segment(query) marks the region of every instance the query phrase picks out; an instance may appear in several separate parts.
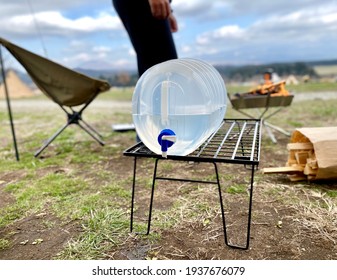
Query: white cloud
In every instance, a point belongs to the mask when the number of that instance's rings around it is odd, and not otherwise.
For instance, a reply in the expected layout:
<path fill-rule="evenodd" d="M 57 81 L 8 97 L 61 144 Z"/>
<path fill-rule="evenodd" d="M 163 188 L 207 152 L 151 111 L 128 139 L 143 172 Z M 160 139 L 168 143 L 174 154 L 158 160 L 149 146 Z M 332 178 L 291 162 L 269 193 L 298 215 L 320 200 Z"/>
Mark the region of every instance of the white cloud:
<path fill-rule="evenodd" d="M 269 59 L 276 61 L 289 60 L 294 58 L 303 59 L 305 53 L 312 53 L 305 59 L 310 60 L 315 59 L 314 52 L 316 48 L 316 56 L 319 55 L 319 45 L 323 47 L 329 45 L 331 50 L 327 53 L 333 58 L 337 58 L 333 50 L 337 45 L 337 6 L 333 8 L 330 5 L 329 8 L 323 7 L 312 9 L 303 9 L 282 15 L 271 15 L 260 19 L 245 27 L 241 27 L 237 25 L 224 25 L 216 29 L 204 32 L 196 37 L 196 42 L 199 54 L 203 53 L 210 60 L 212 56 L 217 59 L 232 57 L 237 56 L 236 54 L 241 54 L 243 60 L 251 60 L 266 61 Z"/>
<path fill-rule="evenodd" d="M 237 25 L 231 25 L 227 26 L 224 26 L 220 28 L 215 30 L 213 33 L 213 35 L 215 39 L 217 38 L 228 37 L 239 38 L 243 36 L 244 34 L 244 30 Z"/>
<path fill-rule="evenodd" d="M 337 38 L 337 0 L 303 0 L 299 1 L 281 0 L 266 1 L 262 0 L 214 0 L 210 1 L 200 0 L 173 0 L 172 5 L 178 20 L 180 30 L 174 36 L 180 56 L 201 58 L 213 62 L 228 62 L 237 63 L 291 60 L 310 60 L 326 58 L 336 58 Z M 112 5 L 111 0 L 60 0 L 56 1 L 34 0 L 0 0 L 0 23 L 2 36 L 32 50 L 41 50 L 38 28 L 47 46 L 48 52 L 54 60 L 62 61 L 67 65 L 73 67 L 85 61 L 93 61 L 100 58 L 117 67 L 136 65 L 136 56 L 126 32 L 115 12 Z M 34 17 L 27 4 L 30 1 L 34 10 Z"/>
<path fill-rule="evenodd" d="M 0 24 L 4 32 L 24 32 L 30 34 L 36 33 L 35 27 L 36 29 L 35 23 L 37 24 L 40 30 L 42 30 L 45 35 L 51 34 L 78 35 L 82 33 L 99 32 L 109 30 L 121 30 L 122 28 L 119 18 L 117 16 L 113 16 L 106 13 L 101 13 L 96 17 L 84 16 L 74 19 L 67 18 L 58 11 L 46 11 L 37 13 L 34 17 L 30 14 L 14 16 L 8 19 L 0 19 Z"/>
<path fill-rule="evenodd" d="M 86 62 L 91 60 L 91 56 L 87 53 L 82 52 L 84 53 L 79 53 L 70 57 L 67 57 L 63 59 L 64 63 L 74 64 L 74 62 L 77 63 L 79 62 L 77 61 Z"/>
<path fill-rule="evenodd" d="M 132 57 L 136 57 L 136 53 L 134 49 L 133 48 L 129 48 L 127 53 Z"/>
<path fill-rule="evenodd" d="M 110 47 L 102 46 L 94 46 L 93 48 L 93 52 L 97 52 L 99 53 L 103 52 L 107 52 L 111 51 L 111 48 Z"/>
<path fill-rule="evenodd" d="M 180 14 L 184 15 L 195 14 L 205 10 L 206 9 L 210 9 L 213 2 L 201 0 L 191 0 L 187 1 L 183 0 L 175 0 L 172 2 L 172 6 L 176 12 L 177 11 Z"/>

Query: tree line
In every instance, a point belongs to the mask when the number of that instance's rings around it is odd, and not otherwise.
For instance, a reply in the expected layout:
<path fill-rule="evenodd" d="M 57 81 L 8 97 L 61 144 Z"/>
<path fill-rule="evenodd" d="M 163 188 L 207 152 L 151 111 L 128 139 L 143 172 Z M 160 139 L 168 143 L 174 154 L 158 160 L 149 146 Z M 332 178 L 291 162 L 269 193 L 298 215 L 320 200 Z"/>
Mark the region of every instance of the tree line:
<path fill-rule="evenodd" d="M 320 65 L 324 62 L 317 63 L 309 62 L 296 62 L 292 63 L 276 63 L 261 65 L 227 66 L 229 65 L 214 65 L 226 82 L 227 80 L 245 82 L 257 77 L 261 77 L 267 70 L 271 69 L 281 77 L 285 77 L 290 75 L 301 76 L 307 75 L 313 78 L 318 76 L 313 67 L 316 65 Z M 136 71 L 101 70 L 94 70 L 75 68 L 74 70 L 94 78 L 102 79 L 108 81 L 110 85 L 118 87 L 133 86 L 137 83 L 139 77 Z M 18 71 L 16 71 L 22 80 L 28 84 L 32 83 L 30 77 L 25 73 Z M 337 64 L 337 61 L 330 61 L 327 65 L 333 63 Z M 2 82 L 0 76 L 0 83 Z"/>
<path fill-rule="evenodd" d="M 272 71 L 276 72 L 280 76 L 286 77 L 290 75 L 301 76 L 308 75 L 312 77 L 316 77 L 318 76 L 313 67 L 303 62 L 297 62 L 293 63 L 275 63 L 263 65 L 255 65 L 235 66 L 215 65 L 215 67 L 225 79 L 246 81 L 251 79 L 257 76 L 262 76 L 264 72 L 268 71 Z"/>
<path fill-rule="evenodd" d="M 291 75 L 300 76 L 308 75 L 311 77 L 317 77 L 318 75 L 314 70 L 313 66 L 303 62 L 297 62 L 293 63 L 277 63 L 261 65 L 230 66 L 226 65 L 213 65 L 219 72 L 222 77 L 226 80 L 232 80 L 244 82 L 244 81 L 248 81 L 257 76 L 261 77 L 266 70 L 271 70 L 277 73 L 279 76 L 284 77 Z M 112 73 L 108 73 L 100 74 L 98 78 L 106 80 L 113 86 L 133 86 L 137 83 L 138 77 L 136 72 L 116 72 Z"/>

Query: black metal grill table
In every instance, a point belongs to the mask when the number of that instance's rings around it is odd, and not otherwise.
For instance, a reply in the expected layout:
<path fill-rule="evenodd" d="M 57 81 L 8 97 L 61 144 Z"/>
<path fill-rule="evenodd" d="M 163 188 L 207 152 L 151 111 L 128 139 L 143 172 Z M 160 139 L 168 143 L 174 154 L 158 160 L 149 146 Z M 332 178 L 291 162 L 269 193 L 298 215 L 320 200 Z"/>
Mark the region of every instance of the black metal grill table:
<path fill-rule="evenodd" d="M 196 150 L 192 153 L 186 156 L 173 156 L 169 155 L 165 158 L 151 151 L 141 142 L 131 147 L 124 151 L 123 155 L 134 157 L 131 210 L 130 225 L 130 231 L 133 232 L 134 212 L 135 192 L 137 177 L 137 158 L 151 158 L 155 159 L 150 200 L 146 234 L 150 233 L 151 222 L 155 184 L 157 180 L 162 180 L 179 181 L 212 184 L 216 184 L 218 188 L 225 243 L 227 246 L 245 250 L 249 248 L 253 189 L 254 177 L 255 171 L 258 167 L 260 156 L 261 128 L 261 120 L 257 119 L 224 119 L 219 129 L 215 132 Z M 249 195 L 247 225 L 247 231 L 245 245 L 230 244 L 228 240 L 223 198 L 217 164 L 221 163 L 242 165 L 250 171 Z M 193 162 L 203 162 L 213 164 L 216 180 L 194 180 L 186 178 L 162 177 L 157 175 L 157 167 L 160 160 L 182 161 Z"/>

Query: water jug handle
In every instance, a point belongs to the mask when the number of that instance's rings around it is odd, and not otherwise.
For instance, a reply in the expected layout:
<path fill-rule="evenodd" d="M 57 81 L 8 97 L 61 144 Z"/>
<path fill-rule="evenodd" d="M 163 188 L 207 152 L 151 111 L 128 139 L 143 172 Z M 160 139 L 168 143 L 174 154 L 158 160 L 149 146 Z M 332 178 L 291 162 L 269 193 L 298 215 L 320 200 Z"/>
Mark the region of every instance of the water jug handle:
<path fill-rule="evenodd" d="M 168 129 L 163 129 L 165 130 L 162 130 L 158 137 L 158 143 L 161 145 L 162 157 L 167 158 L 167 152 L 168 148 L 172 146 L 176 141 L 177 139 L 175 134 L 172 130 Z"/>

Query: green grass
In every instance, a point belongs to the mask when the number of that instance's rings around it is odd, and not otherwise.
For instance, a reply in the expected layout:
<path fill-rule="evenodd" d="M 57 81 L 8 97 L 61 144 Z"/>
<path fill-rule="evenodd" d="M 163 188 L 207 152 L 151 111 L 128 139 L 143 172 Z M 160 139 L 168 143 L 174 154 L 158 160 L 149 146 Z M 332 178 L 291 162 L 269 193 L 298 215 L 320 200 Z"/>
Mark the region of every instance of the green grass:
<path fill-rule="evenodd" d="M 107 143 L 103 148 L 76 126 L 69 127 L 45 151 L 42 158 L 34 158 L 33 152 L 64 123 L 65 118 L 58 108 L 42 112 L 25 108 L 21 110 L 14 110 L 14 115 L 20 154 L 20 162 L 15 160 L 6 111 L 0 112 L 0 174 L 0 194 L 8 195 L 14 200 L 0 208 L 0 227 L 4 228 L 32 215 L 47 213 L 58 218 L 61 223 L 75 222 L 81 230 L 55 258 L 60 259 L 102 259 L 109 258 L 111 252 L 115 252 L 130 238 L 129 232 L 132 173 L 132 159 L 127 170 L 121 163 L 124 159 L 121 152 L 134 143 L 135 133 L 116 133 L 111 131 L 111 123 L 131 122 L 131 113 L 107 108 L 100 110 L 90 109 L 83 117 L 102 133 Z M 210 226 L 213 222 L 213 217 L 218 215 L 219 207 L 216 188 L 193 184 L 188 187 L 182 187 L 172 199 L 172 203 L 165 208 L 154 212 L 153 226 L 157 229 L 148 236 L 137 237 L 138 240 L 154 243 L 160 241 L 162 231 L 175 229 L 184 225 L 198 225 L 202 227 Z M 335 125 L 336 102 L 321 100 L 294 103 L 276 116 L 269 121 L 291 131 L 298 127 Z M 236 183 L 234 178 L 241 175 L 223 172 L 219 175 L 222 182 L 235 182 L 225 190 L 233 200 L 236 196 L 246 196 L 247 184 L 242 183 L 241 177 Z M 263 193 L 270 201 L 282 195 L 282 201 L 300 203 L 298 198 L 281 184 L 269 189 L 265 188 Z M 139 184 L 147 193 L 152 183 L 152 160 L 145 160 L 139 163 L 145 173 L 139 177 Z M 119 89 L 98 97 L 104 100 L 131 101 L 132 89 L 123 90 Z M 281 154 L 283 147 L 273 144 L 267 139 L 263 139 L 262 147 L 264 151 L 271 151 L 275 154 Z M 180 172 L 172 162 L 163 162 L 160 168 L 170 173 Z M 1 237 L 0 242 L 0 251 L 11 246 L 7 237 Z M 195 174 L 198 179 L 215 180 L 214 173 L 204 171 L 201 178 Z M 336 190 L 330 189 L 325 191 L 326 196 L 332 199 L 337 197 Z M 135 230 L 144 232 L 146 227 L 145 223 L 135 222 Z M 50 228 L 58 226 L 58 221 L 44 221 L 46 227 Z M 238 116 L 233 109 L 229 108 L 226 114 L 228 118 Z M 261 185 L 266 177 L 261 178 L 256 175 L 256 182 Z M 166 185 L 157 187 L 164 191 Z M 311 191 L 309 187 L 303 191 Z M 216 196 L 216 204 L 212 199 Z M 300 189 L 297 184 L 294 188 Z"/>
<path fill-rule="evenodd" d="M 337 190 L 328 190 L 327 192 L 326 190 L 326 195 L 329 197 L 333 198 L 337 198 Z"/>
<path fill-rule="evenodd" d="M 91 162 L 84 165 L 79 165 L 77 170 L 73 165 L 74 170 L 68 173 L 60 172 L 62 173 L 47 172 L 44 176 L 38 175 L 39 168 L 25 171 L 25 175 L 17 182 L 7 184 L 4 191 L 12 195 L 15 199 L 15 203 L 11 204 L 6 207 L 0 209 L 0 226 L 3 227 L 12 223 L 25 217 L 43 212 L 51 213 L 63 221 L 79 221 L 83 228 L 83 232 L 78 238 L 70 242 L 68 247 L 56 257 L 62 259 L 91 259 L 104 258 L 104 252 L 119 244 L 124 239 L 129 228 L 129 215 L 125 205 L 129 205 L 130 197 L 129 188 L 122 187 L 130 184 L 124 180 L 118 181 L 112 176 L 108 178 L 104 176 L 104 170 L 99 184 L 96 179 L 86 175 L 84 177 L 79 174 L 81 169 L 89 171 Z M 76 162 L 87 162 L 87 160 L 80 159 L 80 155 L 76 155 Z M 2 239 L 0 246 L 4 248 L 6 244 Z M 23 162 L 17 166 L 25 163 Z"/>
<path fill-rule="evenodd" d="M 83 233 L 79 238 L 72 241 L 62 252 L 58 254 L 57 259 L 65 259 L 69 260 L 76 259 L 88 260 L 93 259 L 100 259 L 104 258 L 106 253 L 110 251 L 113 247 L 117 245 L 124 239 L 128 232 L 129 227 L 127 214 L 119 209 L 115 209 L 106 207 L 105 208 L 93 209 L 83 220 Z"/>
<path fill-rule="evenodd" d="M 29 216 L 44 213 L 55 216 L 63 223 L 74 221 L 82 227 L 83 231 L 79 236 L 74 238 L 65 249 L 55 258 L 64 259 L 97 259 L 105 258 L 104 253 L 125 240 L 129 227 L 130 179 L 119 177 L 106 167 L 106 163 L 115 158 L 117 153 L 121 157 L 121 151 L 125 148 L 108 141 L 103 148 L 77 126 L 69 126 L 42 154 L 43 158 L 34 158 L 33 153 L 41 146 L 43 141 L 48 138 L 60 127 L 65 123 L 65 117 L 63 112 L 57 108 L 42 112 L 25 108 L 18 110 L 13 107 L 16 132 L 20 156 L 20 161 L 15 160 L 12 142 L 8 124 L 8 115 L 3 112 L 0 113 L 0 123 L 5 129 L 0 130 L 0 179 L 0 183 L 5 186 L 0 190 L 11 196 L 14 202 L 0 208 L 0 227 L 6 227 Z M 86 120 L 100 131 L 105 139 L 123 137 L 125 146 L 134 142 L 134 133 L 127 133 L 119 134 L 112 132 L 111 124 L 132 120 L 130 114 L 106 109 L 98 111 L 89 107 L 84 116 Z M 10 246 L 5 239 L 0 239 L 0 249 Z M 119 99 L 123 99 L 125 94 L 129 95 L 128 100 L 131 93 L 121 91 Z M 13 173 L 11 181 L 5 178 Z M 58 226 L 49 223 L 49 227 Z"/>
<path fill-rule="evenodd" d="M 129 87 L 127 88 L 114 88 L 108 91 L 101 94 L 97 97 L 97 100 L 106 100 L 125 101 L 131 101 L 134 88 L 133 87 Z"/>
<path fill-rule="evenodd" d="M 336 92 L 337 88 L 337 83 L 319 82 L 307 82 L 309 83 L 305 83 L 297 85 L 287 85 L 286 87 L 289 91 L 294 92 L 317 92 L 332 91 Z"/>
<path fill-rule="evenodd" d="M 235 184 L 231 186 L 226 190 L 227 193 L 232 194 L 238 194 L 247 193 L 247 185 L 241 184 Z"/>
<path fill-rule="evenodd" d="M 3 250 L 9 247 L 10 246 L 10 242 L 8 240 L 4 239 L 1 238 L 0 241 L 0 250 Z"/>

